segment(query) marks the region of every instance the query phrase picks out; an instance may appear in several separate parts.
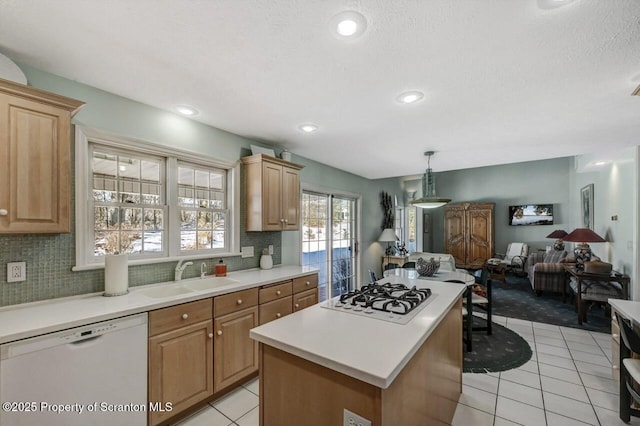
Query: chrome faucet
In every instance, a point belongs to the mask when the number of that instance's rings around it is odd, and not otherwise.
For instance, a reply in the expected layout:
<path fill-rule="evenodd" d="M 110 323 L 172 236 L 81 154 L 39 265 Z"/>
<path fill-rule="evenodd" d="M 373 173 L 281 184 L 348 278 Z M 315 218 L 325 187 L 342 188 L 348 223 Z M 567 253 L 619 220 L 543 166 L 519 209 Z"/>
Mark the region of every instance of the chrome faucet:
<path fill-rule="evenodd" d="M 187 262 L 183 264 L 183 260 L 180 260 L 176 266 L 174 280 L 177 281 L 181 280 L 183 271 L 189 266 L 193 265 L 193 262 Z"/>
<path fill-rule="evenodd" d="M 207 263 L 203 262 L 201 264 L 201 273 L 200 278 L 205 278 L 206 274 L 206 264 Z"/>

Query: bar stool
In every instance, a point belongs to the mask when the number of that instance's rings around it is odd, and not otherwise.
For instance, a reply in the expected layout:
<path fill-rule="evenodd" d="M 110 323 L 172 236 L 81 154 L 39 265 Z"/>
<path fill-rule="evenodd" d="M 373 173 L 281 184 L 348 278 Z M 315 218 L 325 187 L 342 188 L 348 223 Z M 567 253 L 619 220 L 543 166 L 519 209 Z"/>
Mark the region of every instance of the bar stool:
<path fill-rule="evenodd" d="M 465 335 L 463 340 L 466 344 L 466 351 L 471 353 L 472 349 L 472 341 L 473 319 L 472 311 L 473 311 L 472 297 L 472 293 L 471 289 L 468 285 L 465 290 L 464 297 L 465 297 L 462 309 L 462 313 L 464 322 L 463 326 L 464 326 Z M 450 283 L 462 284 L 466 286 L 466 282 L 459 280 L 452 279 L 450 280 L 445 280 L 445 282 Z"/>
<path fill-rule="evenodd" d="M 633 383 L 640 383 L 640 359 L 631 358 L 631 351 L 640 355 L 640 338 L 628 320 L 624 319 L 618 313 L 617 318 L 623 343 L 620 348 L 620 377 L 619 418 L 626 423 L 630 423 L 630 416 L 640 417 L 640 410 L 631 408 L 631 397 L 636 403 L 640 403 L 640 395 L 633 387 Z"/>

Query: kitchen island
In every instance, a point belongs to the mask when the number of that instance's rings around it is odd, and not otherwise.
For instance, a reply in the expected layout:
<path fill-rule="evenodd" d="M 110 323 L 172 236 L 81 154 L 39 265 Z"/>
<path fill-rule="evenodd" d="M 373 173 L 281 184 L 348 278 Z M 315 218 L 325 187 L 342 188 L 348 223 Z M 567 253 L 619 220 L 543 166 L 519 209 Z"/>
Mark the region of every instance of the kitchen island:
<path fill-rule="evenodd" d="M 427 287 L 433 291 L 430 300 L 406 325 L 327 308 L 321 304 L 251 330 L 251 337 L 260 342 L 260 425 L 265 426 L 289 424 L 319 425 L 342 424 L 346 410 L 370 421 L 372 425 L 429 425 L 450 424 L 461 392 L 462 358 L 462 307 L 461 296 L 466 287 L 458 284 L 390 277 L 383 280 L 410 286 Z"/>

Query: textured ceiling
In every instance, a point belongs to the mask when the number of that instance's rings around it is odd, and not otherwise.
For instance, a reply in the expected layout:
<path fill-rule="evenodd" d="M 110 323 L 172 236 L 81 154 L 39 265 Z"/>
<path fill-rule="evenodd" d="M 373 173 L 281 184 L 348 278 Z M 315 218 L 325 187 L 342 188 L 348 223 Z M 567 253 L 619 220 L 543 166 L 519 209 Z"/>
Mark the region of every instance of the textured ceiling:
<path fill-rule="evenodd" d="M 369 178 L 422 174 L 426 166 L 425 149 L 438 151 L 431 161 L 434 172 L 613 150 L 640 144 L 640 97 L 629 96 L 640 82 L 640 0 L 578 0 L 565 6 L 550 9 L 556 0 L 189 0 L 0 0 L 0 52 L 19 62 L 167 110 L 178 104 L 190 104 L 199 109 L 198 121 L 290 150 L 294 153 Z M 345 10 L 358 10 L 369 21 L 366 33 L 353 42 L 333 37 L 328 23 L 335 14 Z M 416 105 L 400 105 L 394 100 L 400 92 L 413 89 L 425 91 L 425 99 Z M 296 126 L 308 122 L 317 123 L 319 131 L 303 135 Z"/>

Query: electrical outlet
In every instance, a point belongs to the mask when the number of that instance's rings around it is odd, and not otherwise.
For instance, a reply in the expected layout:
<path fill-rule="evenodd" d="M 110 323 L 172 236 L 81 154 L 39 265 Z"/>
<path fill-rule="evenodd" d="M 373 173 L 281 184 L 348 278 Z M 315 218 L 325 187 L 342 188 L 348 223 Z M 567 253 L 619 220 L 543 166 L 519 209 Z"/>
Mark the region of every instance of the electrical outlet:
<path fill-rule="evenodd" d="M 252 246 L 248 246 L 246 247 L 242 247 L 241 250 L 241 257 L 244 258 L 253 257 L 254 255 L 254 247 Z"/>
<path fill-rule="evenodd" d="M 26 280 L 26 262 L 11 262 L 7 264 L 7 282 L 20 282 Z"/>
<path fill-rule="evenodd" d="M 268 247 L 268 251 L 269 255 L 273 255 L 274 250 L 273 245 L 269 245 Z"/>
<path fill-rule="evenodd" d="M 364 418 L 350 411 L 345 408 L 343 414 L 343 426 L 372 426 L 371 421 Z"/>

